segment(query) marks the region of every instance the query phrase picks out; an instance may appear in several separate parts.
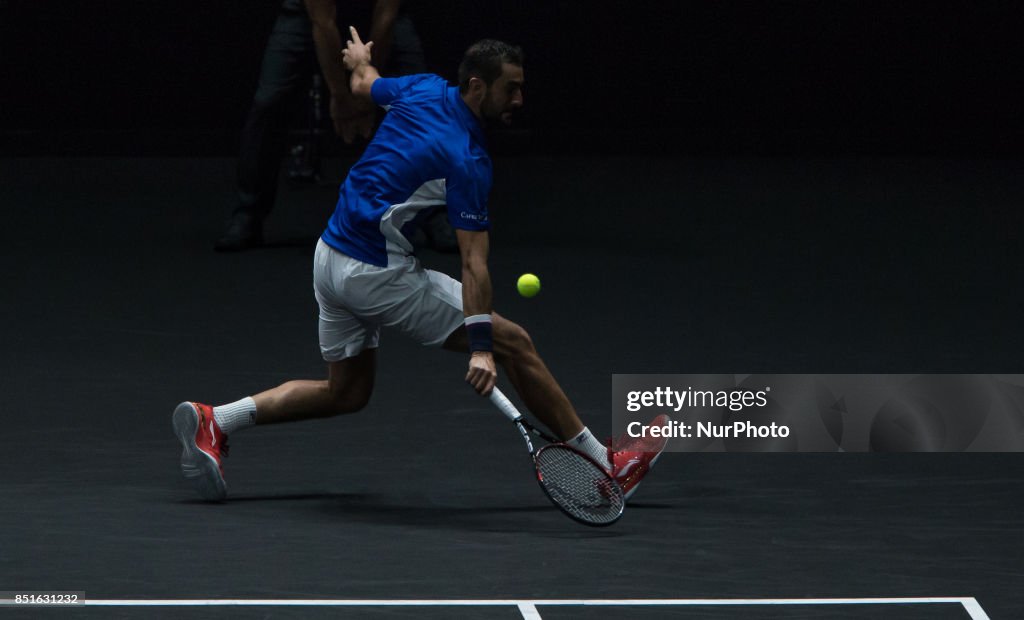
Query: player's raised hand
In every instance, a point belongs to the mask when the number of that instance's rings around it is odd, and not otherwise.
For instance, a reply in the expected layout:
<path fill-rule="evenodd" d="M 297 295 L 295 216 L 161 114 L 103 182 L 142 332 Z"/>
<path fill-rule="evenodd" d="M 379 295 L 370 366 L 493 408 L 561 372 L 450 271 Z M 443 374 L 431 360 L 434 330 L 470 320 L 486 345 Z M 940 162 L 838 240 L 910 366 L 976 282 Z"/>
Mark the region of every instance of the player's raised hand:
<path fill-rule="evenodd" d="M 354 27 L 350 26 L 349 29 L 351 39 L 347 42 L 346 49 L 342 51 L 344 65 L 350 71 L 355 71 L 359 66 L 371 64 L 373 42 L 363 43 L 357 31 Z"/>

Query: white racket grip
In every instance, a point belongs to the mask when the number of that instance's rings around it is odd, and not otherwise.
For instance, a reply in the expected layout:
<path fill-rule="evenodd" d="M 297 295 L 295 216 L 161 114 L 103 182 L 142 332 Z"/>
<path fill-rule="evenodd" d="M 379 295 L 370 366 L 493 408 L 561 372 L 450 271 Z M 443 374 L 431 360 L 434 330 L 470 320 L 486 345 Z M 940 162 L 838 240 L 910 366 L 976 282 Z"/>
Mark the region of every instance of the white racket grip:
<path fill-rule="evenodd" d="M 504 415 L 514 422 L 523 417 L 517 409 L 507 397 L 496 387 L 491 390 L 490 399 Z"/>

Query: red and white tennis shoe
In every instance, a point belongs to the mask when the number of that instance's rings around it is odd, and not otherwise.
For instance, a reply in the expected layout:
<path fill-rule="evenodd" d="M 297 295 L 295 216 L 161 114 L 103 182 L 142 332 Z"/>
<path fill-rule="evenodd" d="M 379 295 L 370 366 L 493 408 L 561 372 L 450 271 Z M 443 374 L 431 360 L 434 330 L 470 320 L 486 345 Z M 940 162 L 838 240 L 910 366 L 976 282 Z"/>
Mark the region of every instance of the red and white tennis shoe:
<path fill-rule="evenodd" d="M 212 407 L 202 403 L 183 402 L 176 407 L 172 417 L 172 421 L 175 432 L 183 446 L 181 461 L 181 470 L 184 477 L 192 481 L 201 496 L 209 501 L 222 501 L 226 496 L 226 484 L 223 473 L 222 460 L 228 453 L 227 437 L 214 420 Z"/>
<path fill-rule="evenodd" d="M 622 489 L 625 499 L 629 499 L 665 449 L 668 439 L 661 437 L 645 437 L 635 438 L 624 436 L 610 442 L 609 449 L 609 460 L 612 465 L 611 473 Z M 670 422 L 670 418 L 664 413 L 653 419 L 648 426 L 665 426 Z"/>

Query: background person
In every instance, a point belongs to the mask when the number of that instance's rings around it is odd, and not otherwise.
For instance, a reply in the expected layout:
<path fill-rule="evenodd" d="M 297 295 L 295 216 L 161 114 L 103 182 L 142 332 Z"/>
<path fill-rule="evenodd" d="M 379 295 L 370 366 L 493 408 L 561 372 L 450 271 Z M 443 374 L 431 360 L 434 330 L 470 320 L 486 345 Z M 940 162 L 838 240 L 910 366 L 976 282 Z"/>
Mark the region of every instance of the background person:
<path fill-rule="evenodd" d="M 337 24 L 339 14 L 351 23 L 354 15 L 365 14 L 371 23 L 371 36 L 378 42 L 374 50 L 376 65 L 387 68 L 387 74 L 402 75 L 425 73 L 426 67 L 422 46 L 410 16 L 404 11 L 401 0 L 349 1 L 340 3 L 335 0 L 283 0 L 264 52 L 257 90 L 242 130 L 237 172 L 237 204 L 215 246 L 217 251 L 239 251 L 263 246 L 264 223 L 275 204 L 282 159 L 287 151 L 286 124 L 294 105 L 306 91 L 312 76 L 321 71 L 330 94 L 329 110 L 334 132 L 348 144 L 372 135 L 377 109 L 369 101 L 352 96 L 341 58 L 342 41 Z M 436 219 L 424 218 L 422 236 L 438 250 L 449 251 L 455 248 L 452 230 Z"/>

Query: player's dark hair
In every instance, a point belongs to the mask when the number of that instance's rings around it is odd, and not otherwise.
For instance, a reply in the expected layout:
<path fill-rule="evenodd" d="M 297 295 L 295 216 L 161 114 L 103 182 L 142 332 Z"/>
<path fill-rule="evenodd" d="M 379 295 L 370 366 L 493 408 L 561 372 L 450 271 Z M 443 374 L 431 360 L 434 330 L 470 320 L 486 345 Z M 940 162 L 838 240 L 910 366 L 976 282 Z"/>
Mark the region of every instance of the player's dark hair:
<path fill-rule="evenodd" d="M 482 80 L 489 86 L 502 75 L 504 62 L 522 67 L 523 63 L 523 53 L 521 48 L 496 40 L 486 39 L 477 42 L 470 46 L 465 53 L 459 67 L 458 74 L 460 94 L 467 92 L 471 78 L 476 77 Z"/>

